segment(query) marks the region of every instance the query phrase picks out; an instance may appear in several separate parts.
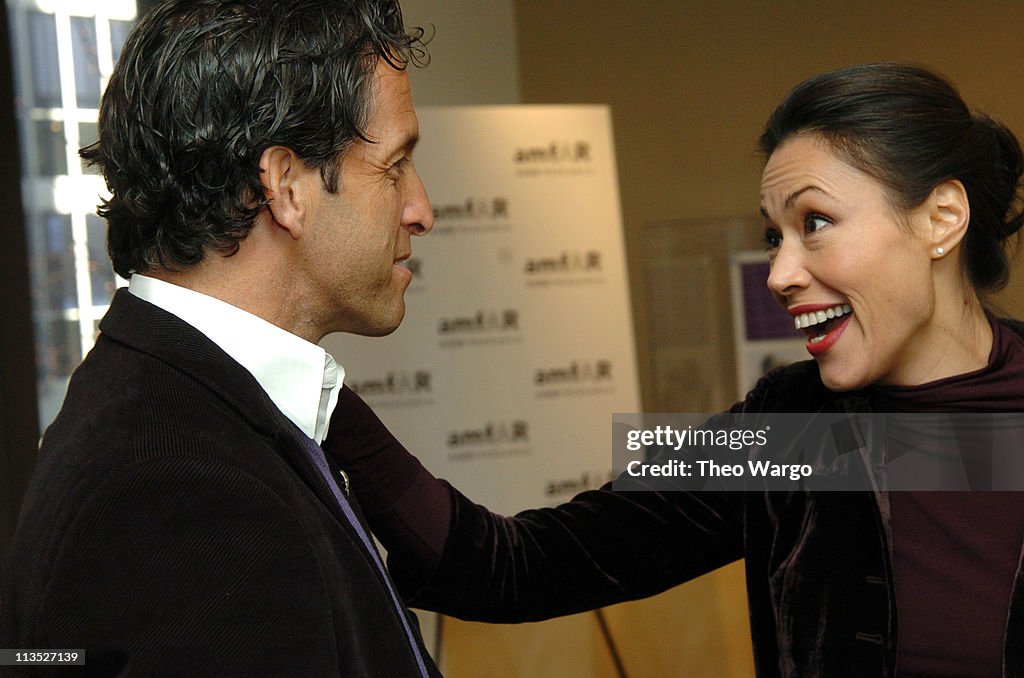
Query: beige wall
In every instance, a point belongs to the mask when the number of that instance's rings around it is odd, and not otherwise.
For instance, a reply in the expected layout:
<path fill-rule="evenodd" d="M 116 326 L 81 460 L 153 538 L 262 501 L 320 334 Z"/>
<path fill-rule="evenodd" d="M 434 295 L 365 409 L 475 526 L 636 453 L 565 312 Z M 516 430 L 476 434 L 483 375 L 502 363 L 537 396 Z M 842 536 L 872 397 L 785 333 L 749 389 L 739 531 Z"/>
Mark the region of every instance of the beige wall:
<path fill-rule="evenodd" d="M 417 103 L 608 103 L 613 113 L 643 393 L 648 409 L 658 403 L 647 328 L 655 311 L 646 305 L 643 247 L 648 225 L 674 221 L 692 226 L 678 239 L 686 259 L 722 267 L 729 251 L 756 243 L 759 233 L 738 233 L 735 222 L 756 221 L 760 165 L 755 142 L 766 116 L 790 87 L 809 75 L 845 65 L 872 60 L 904 60 L 927 64 L 957 81 L 967 102 L 1001 118 L 1024 138 L 1024 0 L 927 0 L 832 2 L 740 0 L 710 1 L 663 0 L 652 2 L 549 0 L 404 0 L 407 18 L 437 25 L 433 65 L 415 79 Z M 652 599 L 609 608 L 608 619 L 630 676 L 741 676 L 752 675 L 741 567 L 735 565 Z M 450 621 L 445 624 L 446 668 L 450 677 L 616 675 L 591 614 L 545 624 L 497 627 Z M 719 318 L 712 328 L 693 329 L 706 344 L 708 335 L 724 345 L 708 348 L 709 360 L 696 362 L 704 374 L 683 375 L 678 386 L 683 396 L 697 384 L 733 373 L 727 290 L 722 275 L 710 277 L 709 287 L 680 290 L 679 309 L 700 318 Z M 1017 276 L 1002 303 L 1017 316 L 1024 315 L 1024 285 Z M 724 405 L 731 387 L 714 392 L 716 406 Z"/>
<path fill-rule="evenodd" d="M 429 43 L 431 59 L 428 69 L 411 69 L 415 105 L 519 104 L 518 54 L 512 0 L 401 0 L 406 25 L 423 27 L 432 38 Z"/>

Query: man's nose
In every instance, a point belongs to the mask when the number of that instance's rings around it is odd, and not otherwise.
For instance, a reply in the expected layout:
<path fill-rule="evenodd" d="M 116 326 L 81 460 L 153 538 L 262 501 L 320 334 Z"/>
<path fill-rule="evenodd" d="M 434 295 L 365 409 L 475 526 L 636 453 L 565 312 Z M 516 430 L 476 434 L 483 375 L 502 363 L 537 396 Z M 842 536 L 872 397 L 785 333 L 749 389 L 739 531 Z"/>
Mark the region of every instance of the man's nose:
<path fill-rule="evenodd" d="M 409 175 L 405 206 L 402 217 L 402 225 L 409 230 L 412 235 L 425 235 L 432 230 L 434 223 L 434 214 L 425 187 L 417 172 L 413 168 Z"/>

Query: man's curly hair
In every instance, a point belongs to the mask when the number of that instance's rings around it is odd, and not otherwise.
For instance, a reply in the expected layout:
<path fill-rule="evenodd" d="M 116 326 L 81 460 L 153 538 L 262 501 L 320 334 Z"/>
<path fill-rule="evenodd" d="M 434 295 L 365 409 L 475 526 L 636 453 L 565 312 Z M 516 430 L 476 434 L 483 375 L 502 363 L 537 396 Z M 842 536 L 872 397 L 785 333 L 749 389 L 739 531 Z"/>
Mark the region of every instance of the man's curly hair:
<path fill-rule="evenodd" d="M 257 165 L 264 150 L 277 144 L 292 149 L 310 167 L 319 168 L 327 191 L 337 192 L 341 154 L 357 140 L 370 141 L 364 131 L 372 112 L 374 71 L 379 58 L 398 69 L 427 61 L 422 30 L 406 31 L 397 0 L 169 0 L 144 16 L 129 36 L 101 102 L 98 142 L 79 151 L 83 159 L 100 167 L 111 195 L 97 210 L 108 222 L 108 248 L 115 272 L 124 277 L 154 268 L 181 269 L 200 262 L 208 250 L 233 255 L 266 202 Z"/>

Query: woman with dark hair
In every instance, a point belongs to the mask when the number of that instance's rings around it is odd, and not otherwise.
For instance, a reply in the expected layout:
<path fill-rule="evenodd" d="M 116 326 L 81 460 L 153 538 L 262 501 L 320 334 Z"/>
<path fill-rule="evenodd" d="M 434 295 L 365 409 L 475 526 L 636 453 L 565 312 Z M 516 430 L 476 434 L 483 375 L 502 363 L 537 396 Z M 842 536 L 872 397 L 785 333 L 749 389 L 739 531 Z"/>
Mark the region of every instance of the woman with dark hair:
<path fill-rule="evenodd" d="M 742 557 L 745 561 L 753 642 L 758 675 L 1024 675 L 1024 574 L 1021 567 L 1024 494 L 1011 492 L 621 492 L 647 489 L 641 479 L 627 478 L 556 507 L 497 517 L 429 474 L 348 393 L 331 428 L 339 440 L 359 439 L 361 446 L 327 448 L 349 475 L 375 530 L 390 551 L 392 572 L 411 605 L 469 619 L 499 622 L 533 621 L 652 595 Z M 985 299 L 1008 280 L 1007 244 L 1024 220 L 1019 190 L 1022 171 L 1021 147 L 1010 131 L 987 116 L 972 114 L 949 83 L 924 68 L 881 62 L 815 76 L 794 89 L 772 115 L 760 140 L 766 158 L 760 199 L 771 271 L 767 285 L 806 336 L 811 360 L 769 373 L 731 413 L 949 412 L 1024 412 L 1024 325 L 995 318 Z"/>

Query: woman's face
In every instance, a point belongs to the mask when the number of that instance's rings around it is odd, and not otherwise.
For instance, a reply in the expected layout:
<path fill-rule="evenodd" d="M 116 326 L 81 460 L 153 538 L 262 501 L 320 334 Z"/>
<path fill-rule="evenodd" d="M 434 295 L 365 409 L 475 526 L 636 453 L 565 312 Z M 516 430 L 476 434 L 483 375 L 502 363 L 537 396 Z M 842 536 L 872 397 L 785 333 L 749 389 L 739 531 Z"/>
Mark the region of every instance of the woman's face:
<path fill-rule="evenodd" d="M 933 248 L 927 236 L 930 220 L 927 206 L 898 217 L 879 182 L 840 159 L 818 135 L 798 135 L 782 143 L 770 157 L 763 172 L 761 197 L 771 269 L 767 285 L 807 337 L 807 350 L 818 361 L 825 386 L 836 391 L 847 391 L 872 384 L 913 385 L 932 380 L 942 356 L 935 352 L 944 345 L 941 328 L 933 321 L 936 297 L 932 269 Z"/>

